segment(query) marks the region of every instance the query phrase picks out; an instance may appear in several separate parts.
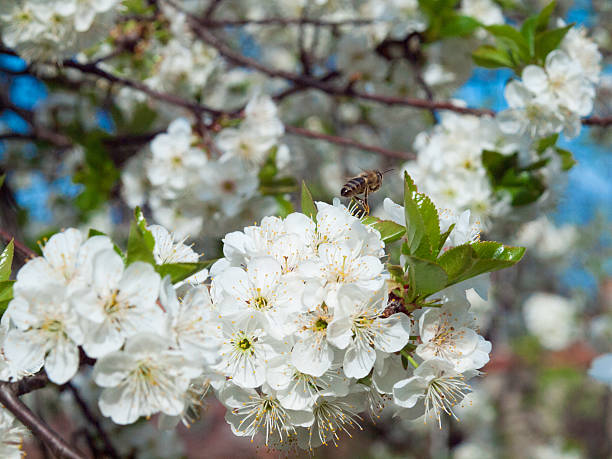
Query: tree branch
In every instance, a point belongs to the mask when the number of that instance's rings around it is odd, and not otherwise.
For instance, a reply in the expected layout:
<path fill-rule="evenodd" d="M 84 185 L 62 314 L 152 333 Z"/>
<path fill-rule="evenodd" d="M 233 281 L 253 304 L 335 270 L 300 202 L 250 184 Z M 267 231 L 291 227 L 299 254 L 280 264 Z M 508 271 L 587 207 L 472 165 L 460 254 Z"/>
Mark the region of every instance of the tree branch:
<path fill-rule="evenodd" d="M 582 119 L 582 124 L 587 125 L 604 127 L 607 126 L 612 125 L 612 116 L 602 117 L 593 116 L 588 118 Z"/>
<path fill-rule="evenodd" d="M 351 19 L 335 21 L 304 17 L 295 18 L 277 17 L 270 17 L 272 18 L 254 19 L 230 20 L 218 20 L 200 19 L 201 24 L 209 28 L 239 27 L 249 25 L 276 26 L 299 25 L 311 25 L 321 27 L 361 26 L 371 25 L 378 22 L 384 22 L 380 19 Z"/>
<path fill-rule="evenodd" d="M 228 46 L 208 29 L 205 22 L 182 9 L 172 0 L 164 0 L 171 6 L 185 14 L 190 22 L 194 31 L 199 38 L 214 48 L 229 61 L 237 65 L 253 69 L 272 78 L 280 78 L 291 82 L 298 86 L 314 88 L 331 95 L 338 96 L 352 97 L 364 100 L 368 100 L 386 105 L 398 105 L 431 110 L 442 110 L 451 111 L 462 114 L 469 114 L 477 116 L 494 116 L 495 112 L 491 109 L 462 107 L 449 102 L 439 102 L 407 97 L 388 96 L 379 94 L 374 94 L 355 90 L 351 87 L 341 88 L 312 77 L 278 69 L 272 69 L 256 60 L 243 55 Z M 594 118 L 583 119 L 583 124 L 612 125 L 612 118 Z"/>
<path fill-rule="evenodd" d="M 416 154 L 386 149 L 381 147 L 366 145 L 351 139 L 311 131 L 303 128 L 287 125 L 285 128 L 286 133 L 299 136 L 321 140 L 336 144 L 367 151 L 375 152 L 385 156 L 407 160 L 412 160 L 416 158 Z"/>
<path fill-rule="evenodd" d="M 61 66 L 79 70 L 84 73 L 98 76 L 112 83 L 116 83 L 137 90 L 146 94 L 155 99 L 160 100 L 178 106 L 185 108 L 191 111 L 197 116 L 207 113 L 217 117 L 222 116 L 225 112 L 214 109 L 205 105 L 190 101 L 172 94 L 160 92 L 150 88 L 143 83 L 118 76 L 105 71 L 91 63 L 83 64 L 73 61 L 64 61 Z"/>
<path fill-rule="evenodd" d="M 3 382 L 0 385 L 0 403 L 8 410 L 33 433 L 33 435 L 42 440 L 53 453 L 59 458 L 74 459 L 81 459 L 85 456 L 74 449 L 63 439 L 45 423 L 32 412 L 18 397 L 11 387 L 11 384 Z"/>
<path fill-rule="evenodd" d="M 119 455 L 113 446 L 106 432 L 95 415 L 91 411 L 86 403 L 80 395 L 77 389 L 73 384 L 69 382 L 65 386 L 72 394 L 83 415 L 90 424 L 94 427 L 104 444 L 104 451 L 107 456 L 113 458 L 119 458 Z"/>

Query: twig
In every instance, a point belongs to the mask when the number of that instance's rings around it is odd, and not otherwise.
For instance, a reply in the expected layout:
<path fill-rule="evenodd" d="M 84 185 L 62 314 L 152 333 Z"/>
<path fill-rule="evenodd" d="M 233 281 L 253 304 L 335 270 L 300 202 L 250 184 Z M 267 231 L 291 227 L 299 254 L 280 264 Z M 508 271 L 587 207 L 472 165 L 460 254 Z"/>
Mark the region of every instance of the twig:
<path fill-rule="evenodd" d="M 64 67 L 77 69 L 84 73 L 98 76 L 112 83 L 117 83 L 121 85 L 135 89 L 148 95 L 156 99 L 178 106 L 185 108 L 191 111 L 197 116 L 207 113 L 218 117 L 224 114 L 224 112 L 195 102 L 189 101 L 185 99 L 171 94 L 160 92 L 150 88 L 143 83 L 118 76 L 105 71 L 91 63 L 83 64 L 73 61 L 66 61 L 61 64 Z"/>
<path fill-rule="evenodd" d="M 210 0 L 210 4 L 204 12 L 204 18 L 209 19 L 211 18 L 216 10 L 220 5 L 223 0 Z"/>
<path fill-rule="evenodd" d="M 381 147 L 366 145 L 356 141 L 342 137 L 319 133 L 298 127 L 286 125 L 285 128 L 286 133 L 304 137 L 322 140 L 332 143 L 367 151 L 375 152 L 385 156 L 407 160 L 415 159 L 416 157 L 413 153 L 409 153 L 386 149 Z"/>
<path fill-rule="evenodd" d="M 602 117 L 593 116 L 588 118 L 582 119 L 582 124 L 586 125 L 599 126 L 607 126 L 612 125 L 612 116 Z"/>
<path fill-rule="evenodd" d="M 361 26 L 365 26 L 374 24 L 378 22 L 383 22 L 383 19 L 351 19 L 335 21 L 305 17 L 295 18 L 273 17 L 272 18 L 231 20 L 201 20 L 201 24 L 209 28 L 213 28 L 236 27 L 248 25 L 277 26 L 298 25 L 310 25 L 322 27 Z"/>
<path fill-rule="evenodd" d="M 84 456 L 72 447 L 45 423 L 39 418 L 22 402 L 11 388 L 9 383 L 2 382 L 0 385 L 0 403 L 7 409 L 32 432 L 34 436 L 42 440 L 55 455 L 60 458 L 75 459 L 82 459 Z"/>
<path fill-rule="evenodd" d="M 278 69 L 273 69 L 232 49 L 207 29 L 206 22 L 190 14 L 182 9 L 172 0 L 164 0 L 170 5 L 187 15 L 197 36 L 214 48 L 227 59 L 237 65 L 254 69 L 270 77 L 284 79 L 302 87 L 314 88 L 331 95 L 351 97 L 376 102 L 387 105 L 399 105 L 430 110 L 445 110 L 463 114 L 469 114 L 477 116 L 494 116 L 495 112 L 491 109 L 462 107 L 446 101 L 439 102 L 407 97 L 388 96 L 379 94 L 373 94 L 355 90 L 351 87 L 340 88 L 312 77 Z M 612 125 L 612 118 L 594 118 L 583 120 L 583 124 Z"/>
<path fill-rule="evenodd" d="M 110 457 L 118 459 L 119 455 L 113 446 L 108 435 L 96 417 L 91 411 L 79 393 L 77 388 L 70 382 L 65 385 L 71 392 L 84 417 L 93 425 L 104 444 L 104 452 Z"/>

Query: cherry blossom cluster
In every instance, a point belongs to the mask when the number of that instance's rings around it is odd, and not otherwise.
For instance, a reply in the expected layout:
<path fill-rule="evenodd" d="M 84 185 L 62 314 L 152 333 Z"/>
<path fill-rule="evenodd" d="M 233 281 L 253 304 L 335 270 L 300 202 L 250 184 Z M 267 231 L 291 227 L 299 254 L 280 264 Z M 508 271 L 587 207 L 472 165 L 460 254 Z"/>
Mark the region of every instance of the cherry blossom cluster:
<path fill-rule="evenodd" d="M 359 422 L 361 411 L 376 415 L 388 400 L 403 417 L 414 419 L 422 416 L 439 418 L 443 412 L 451 414 L 469 388 L 467 382 L 487 361 L 491 346 L 476 331 L 463 288 L 442 294 L 440 307 L 428 308 L 414 316 L 392 310 L 387 292 L 389 277 L 381 260 L 385 253 L 379 233 L 353 216 L 348 209 L 336 202 L 332 206 L 318 201 L 314 220 L 301 213 L 294 213 L 285 218 L 265 217 L 259 225 L 229 234 L 224 238 L 224 256 L 211 269 L 213 302 L 218 305 L 224 344 L 219 370 L 229 379 L 218 396 L 228 409 L 226 418 L 236 435 L 251 436 L 263 432 L 268 446 L 296 440 L 300 447 L 309 449 L 323 444 L 336 443 L 340 432 Z M 445 213 L 443 225 L 454 225 L 447 248 L 477 239 L 478 230 L 470 220 L 469 211 L 460 217 Z M 413 373 L 403 365 L 400 350 L 414 348 L 417 358 L 424 360 Z M 393 219 L 404 221 L 403 208 L 387 200 L 385 206 Z"/>
<path fill-rule="evenodd" d="M 210 387 L 228 410 L 226 418 L 236 436 L 261 436 L 267 446 L 297 445 L 305 450 L 338 441 L 340 432 L 359 426 L 364 412 L 377 415 L 387 403 L 404 418 L 440 418 L 443 413 L 451 414 L 469 390 L 468 380 L 487 362 L 491 346 L 478 332 L 464 291 L 477 284 L 458 284 L 434 295 L 413 312 L 393 305 L 389 273 L 383 264 L 388 255 L 380 232 L 337 201 L 332 205 L 318 201 L 310 214 L 292 213 L 285 218 L 265 217 L 260 224 L 224 236 L 224 256 L 207 269 L 185 274 L 172 282 L 173 270 L 198 264 L 198 254 L 159 225 L 145 226 L 138 211 L 125 255 L 107 236 L 93 231 L 87 238 L 74 228 L 54 235 L 41 247 L 42 256 L 29 260 L 17 273 L 13 298 L 2 318 L 0 380 L 15 381 L 44 369 L 51 382 L 62 385 L 76 376 L 85 356 L 95 361 L 91 379 L 102 389 L 97 403 L 103 415 L 122 425 L 134 423 L 137 419 L 159 413 L 162 428 L 192 421 Z M 467 211 L 458 216 L 446 210 L 437 217 L 447 236 L 442 252 L 479 240 L 479 230 Z M 405 222 L 404 208 L 387 199 L 385 207 L 395 229 Z M 149 258 L 134 241 L 139 237 L 154 241 Z"/>
<path fill-rule="evenodd" d="M 2 41 L 8 46 L 14 49 L 26 60 L 60 60 L 90 46 L 107 35 L 114 23 L 117 8 L 122 0 L 54 0 L 42 2 L 33 0 L 17 0 L 3 3 L 0 7 L 0 26 Z"/>
<path fill-rule="evenodd" d="M 152 264 L 141 261 L 127 262 L 105 235 L 96 235 L 85 239 L 77 229 L 68 229 L 51 237 L 42 248 L 42 256 L 28 261 L 18 273 L 14 288 L 14 297 L 2 318 L 3 333 L 1 375 L 2 380 L 18 380 L 43 368 L 51 381 L 63 385 L 76 375 L 80 365 L 79 349 L 96 361 L 92 379 L 103 389 L 99 402 L 100 411 L 118 424 L 128 424 L 157 412 L 179 419 L 196 392 L 208 388 L 207 368 L 217 362 L 217 344 L 204 326 L 212 313 L 207 289 L 195 287 L 207 273 L 200 272 L 183 286 L 184 295 L 180 301 L 168 277 L 161 278 Z M 192 262 L 199 257 L 181 242 L 174 242 L 173 236 L 161 227 L 153 226 L 150 233 L 155 239 L 154 260 L 161 265 L 179 262 Z"/>
<path fill-rule="evenodd" d="M 227 229 L 227 222 L 251 220 L 261 214 L 273 212 L 276 206 L 273 201 L 266 200 L 259 192 L 259 169 L 273 152 L 274 167 L 281 169 L 287 166 L 289 161 L 289 151 L 286 145 L 279 143 L 285 128 L 277 116 L 275 105 L 268 96 L 257 95 L 246 105 L 244 118 L 237 127 L 224 128 L 208 145 L 195 131 L 187 119 L 180 118 L 173 121 L 165 132 L 156 136 L 150 144 L 148 151 L 132 159 L 122 175 L 123 193 L 127 203 L 133 207 L 149 202 L 155 220 L 183 236 L 201 233 L 206 222 L 206 231 L 209 236 Z M 220 157 L 212 157 L 211 148 L 220 153 Z"/>
<path fill-rule="evenodd" d="M 509 134 L 526 136 L 531 139 L 544 137 L 563 131 L 566 137 L 571 138 L 579 134 L 581 127 L 580 118 L 592 112 L 595 95 L 595 84 L 599 81 L 601 69 L 600 62 L 602 57 L 596 44 L 586 36 L 586 29 L 571 28 L 562 42 L 560 47 L 547 55 L 544 66 L 528 65 L 523 69 L 520 80 L 509 81 L 505 89 L 505 98 L 510 108 L 496 116 L 501 130 Z"/>
<path fill-rule="evenodd" d="M 415 139 L 414 146 L 417 152 L 417 159 L 404 164 L 404 168 L 439 207 L 460 210 L 470 210 L 486 227 L 490 226 L 491 220 L 509 213 L 511 207 L 508 198 L 496 196 L 481 158 L 483 150 L 496 150 L 504 154 L 511 154 L 519 148 L 518 139 L 513 139 L 501 132 L 493 118 L 447 113 L 440 114 L 440 122 L 432 130 L 419 133 Z"/>
<path fill-rule="evenodd" d="M 558 48 L 547 55 L 544 67 L 529 65 L 522 70 L 522 80 L 510 80 L 505 89 L 505 96 L 510 108 L 499 113 L 494 118 L 444 113 L 440 115 L 440 122 L 432 130 L 418 133 L 413 146 L 417 152 L 417 160 L 406 163 L 404 168 L 437 205 L 458 210 L 471 210 L 480 220 L 486 228 L 490 229 L 492 220 L 515 218 L 516 209 L 509 194 L 495 188 L 482 152 L 493 151 L 507 157 L 517 154 L 517 166 L 526 168 L 539 162 L 537 175 L 543 186 L 552 191 L 542 194 L 537 204 L 546 205 L 563 175 L 561 171 L 570 167 L 564 164 L 563 155 L 554 149 L 556 137 L 562 131 L 566 137 L 575 137 L 581 130 L 581 118 L 591 112 L 595 95 L 595 84 L 599 81 L 601 55 L 595 43 L 585 35 L 585 29 L 571 28 Z M 554 139 L 545 146 L 541 146 L 544 139 Z"/>

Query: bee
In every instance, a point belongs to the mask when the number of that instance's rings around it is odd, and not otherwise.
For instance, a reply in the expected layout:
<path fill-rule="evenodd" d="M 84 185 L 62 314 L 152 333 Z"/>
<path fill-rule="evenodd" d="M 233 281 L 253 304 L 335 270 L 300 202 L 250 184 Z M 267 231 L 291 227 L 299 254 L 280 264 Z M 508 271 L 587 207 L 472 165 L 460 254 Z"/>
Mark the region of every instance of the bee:
<path fill-rule="evenodd" d="M 384 171 L 374 170 L 365 171 L 353 178 L 347 181 L 341 190 L 341 196 L 353 199 L 355 211 L 359 214 L 355 216 L 361 217 L 369 214 L 368 194 L 377 191 L 381 187 L 384 174 L 393 169 L 389 169 Z M 363 198 L 359 196 L 363 194 Z"/>

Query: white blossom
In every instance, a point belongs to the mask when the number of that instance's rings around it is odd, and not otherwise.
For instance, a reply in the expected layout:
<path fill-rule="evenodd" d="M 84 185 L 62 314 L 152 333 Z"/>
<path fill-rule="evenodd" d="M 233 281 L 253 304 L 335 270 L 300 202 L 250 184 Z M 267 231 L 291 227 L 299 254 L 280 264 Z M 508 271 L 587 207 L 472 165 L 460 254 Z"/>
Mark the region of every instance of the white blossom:
<path fill-rule="evenodd" d="M 104 389 L 99 400 L 99 406 L 103 415 L 110 417 L 116 424 L 131 424 L 141 416 L 148 416 L 160 412 L 170 415 L 178 415 L 183 411 L 185 402 L 183 395 L 187 391 L 191 379 L 196 377 L 202 372 L 201 367 L 188 361 L 180 351 L 168 350 L 167 341 L 158 335 L 143 332 L 132 336 L 127 342 L 123 350 L 112 352 L 99 359 L 94 366 L 93 380 Z"/>

